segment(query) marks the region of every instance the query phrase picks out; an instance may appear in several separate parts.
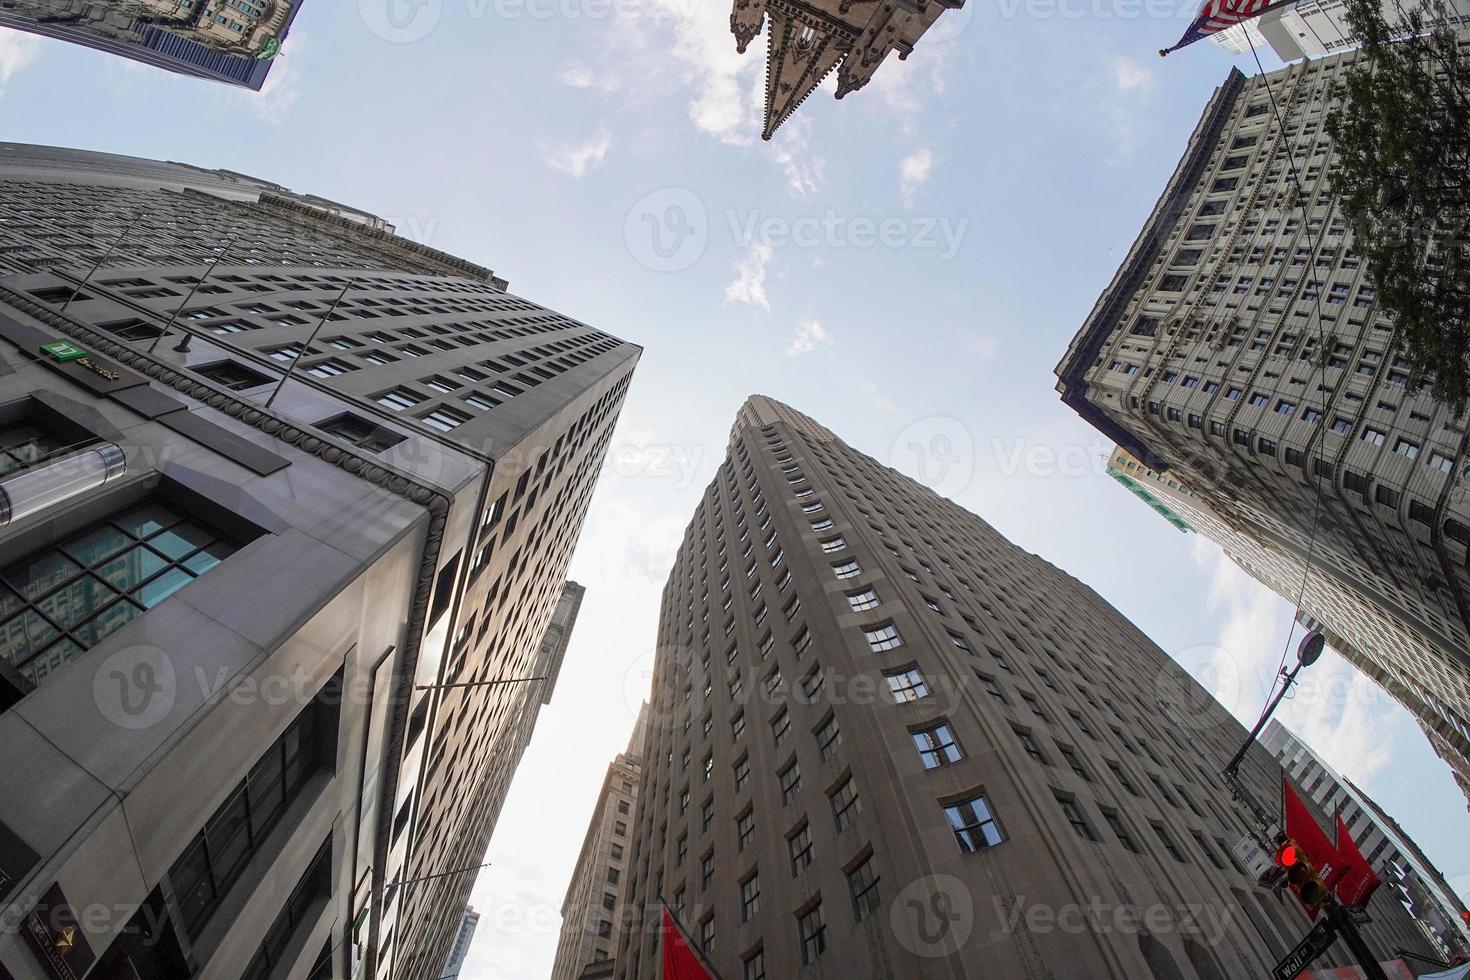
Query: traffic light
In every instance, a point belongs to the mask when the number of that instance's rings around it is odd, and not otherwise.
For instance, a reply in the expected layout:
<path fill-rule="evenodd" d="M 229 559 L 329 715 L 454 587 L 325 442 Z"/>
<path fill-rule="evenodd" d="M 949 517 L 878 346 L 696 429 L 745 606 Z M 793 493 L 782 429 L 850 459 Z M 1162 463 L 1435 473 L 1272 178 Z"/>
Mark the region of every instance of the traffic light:
<path fill-rule="evenodd" d="M 1317 872 L 1295 841 L 1287 840 L 1276 851 L 1276 862 L 1286 872 L 1286 882 L 1308 913 L 1314 917 L 1330 896 L 1330 892 L 1321 881 Z"/>

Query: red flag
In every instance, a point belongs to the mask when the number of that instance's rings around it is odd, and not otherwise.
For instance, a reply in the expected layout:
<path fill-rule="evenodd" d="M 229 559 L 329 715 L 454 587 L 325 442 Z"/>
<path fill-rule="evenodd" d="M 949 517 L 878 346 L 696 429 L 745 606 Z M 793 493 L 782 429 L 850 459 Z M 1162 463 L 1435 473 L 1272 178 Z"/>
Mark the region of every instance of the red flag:
<path fill-rule="evenodd" d="M 662 967 L 661 980 L 716 980 L 687 940 L 667 906 L 662 909 Z"/>
<path fill-rule="evenodd" d="M 1362 855 L 1341 817 L 1336 818 L 1336 840 L 1330 840 L 1295 790 L 1289 779 L 1284 779 L 1284 798 L 1285 832 L 1301 849 L 1326 888 L 1334 890 L 1340 903 L 1347 908 L 1362 908 L 1381 882 Z"/>

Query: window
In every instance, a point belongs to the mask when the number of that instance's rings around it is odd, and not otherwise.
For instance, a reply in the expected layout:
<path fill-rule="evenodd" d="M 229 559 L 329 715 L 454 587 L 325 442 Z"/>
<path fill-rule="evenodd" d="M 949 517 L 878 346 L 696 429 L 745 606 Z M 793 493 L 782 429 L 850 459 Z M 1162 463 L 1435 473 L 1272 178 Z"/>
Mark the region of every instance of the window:
<path fill-rule="evenodd" d="M 742 980 L 766 980 L 766 974 L 764 967 L 763 950 L 758 949 L 746 957 L 743 962 Z"/>
<path fill-rule="evenodd" d="M 0 616 L 7 617 L 0 627 L 0 656 L 34 684 L 114 633 L 232 554 L 239 546 L 158 501 L 136 506 L 0 569 Z"/>
<path fill-rule="evenodd" d="M 1168 832 L 1162 824 L 1151 822 L 1151 826 L 1167 852 L 1177 861 L 1186 864 L 1186 859 Z"/>
<path fill-rule="evenodd" d="M 1121 817 L 1117 811 L 1107 807 L 1100 807 L 1101 811 L 1106 822 L 1120 843 L 1128 850 L 1137 853 L 1141 853 L 1140 848 L 1129 832 Z"/>
<path fill-rule="evenodd" d="M 875 591 L 870 587 L 855 593 L 848 593 L 846 597 L 853 611 L 860 611 L 876 607 L 880 603 Z"/>
<path fill-rule="evenodd" d="M 760 888 L 758 874 L 754 873 L 740 883 L 741 915 L 741 922 L 749 922 L 759 910 Z"/>
<path fill-rule="evenodd" d="M 265 375 L 233 360 L 222 360 L 194 368 L 194 372 L 221 386 L 233 390 L 241 390 L 268 383 L 271 379 Z"/>
<path fill-rule="evenodd" d="M 828 761 L 835 752 L 842 740 L 841 732 L 834 714 L 828 716 L 825 722 L 821 724 L 815 733 L 821 761 Z"/>
<path fill-rule="evenodd" d="M 798 913 L 798 925 L 802 951 L 802 964 L 809 964 L 816 961 L 825 951 L 825 926 L 823 922 L 820 899 L 812 907 L 803 913 Z"/>
<path fill-rule="evenodd" d="M 1058 794 L 1056 798 L 1064 815 L 1075 832 L 1084 839 L 1096 842 L 1098 838 L 1090 825 L 1086 820 L 1078 804 L 1075 799 Z"/>
<path fill-rule="evenodd" d="M 401 411 L 415 406 L 425 400 L 423 396 L 407 388 L 399 387 L 383 393 L 376 397 L 377 403 L 392 409 Z"/>
<path fill-rule="evenodd" d="M 735 788 L 737 793 L 742 791 L 749 778 L 750 770 L 750 766 L 748 754 L 741 757 L 734 765 L 734 770 Z"/>
<path fill-rule="evenodd" d="M 338 376 L 356 370 L 354 366 L 336 358 L 327 358 L 313 364 L 305 369 L 305 373 L 322 379 Z"/>
<path fill-rule="evenodd" d="M 381 452 L 403 441 L 406 437 L 351 413 L 343 413 L 317 423 L 317 427 L 329 434 L 337 437 L 367 452 Z"/>
<path fill-rule="evenodd" d="M 446 406 L 442 406 L 421 417 L 422 421 L 430 427 L 447 433 L 472 418 L 470 415 L 457 409 Z"/>
<path fill-rule="evenodd" d="M 884 674 L 890 693 L 896 702 L 913 701 L 928 695 L 928 690 L 918 666 Z"/>
<path fill-rule="evenodd" d="M 1430 451 L 1428 459 L 1428 465 L 1445 473 L 1451 473 L 1453 470 L 1453 459 L 1436 451 Z"/>
<path fill-rule="evenodd" d="M 863 631 L 872 652 L 881 652 L 899 647 L 903 642 L 897 629 L 891 622 L 872 627 L 865 627 Z"/>
<path fill-rule="evenodd" d="M 1381 446 L 1384 444 L 1386 437 L 1385 433 L 1377 429 L 1370 427 L 1365 427 L 1362 436 L 1363 441 L 1369 442 L 1377 446 Z"/>
<path fill-rule="evenodd" d="M 925 728 L 911 731 L 911 736 L 925 769 L 933 769 L 959 761 L 962 757 L 962 752 L 947 722 L 939 722 Z"/>
<path fill-rule="evenodd" d="M 954 647 L 968 654 L 973 655 L 973 651 L 965 637 L 952 631 L 947 631 L 949 639 Z"/>
<path fill-rule="evenodd" d="M 1420 450 L 1420 446 L 1413 442 L 1403 438 L 1399 438 L 1396 442 L 1394 448 L 1394 452 L 1403 455 L 1412 460 L 1417 458 Z"/>
<path fill-rule="evenodd" d="M 1004 704 L 1009 702 L 1000 686 L 994 678 L 984 675 L 977 675 L 981 681 L 983 686 L 989 695 L 998 701 Z"/>
<path fill-rule="evenodd" d="M 821 542 L 821 546 L 824 553 L 832 553 L 841 550 L 847 546 L 844 538 L 840 536 L 836 536 L 825 540 Z"/>
<path fill-rule="evenodd" d="M 841 833 L 850 826 L 854 817 L 862 811 L 861 804 L 853 779 L 850 775 L 829 796 L 833 811 L 837 831 Z"/>
<path fill-rule="evenodd" d="M 749 844 L 753 836 L 755 825 L 753 809 L 748 809 L 737 818 L 737 850 L 743 852 Z"/>
<path fill-rule="evenodd" d="M 810 834 L 809 825 L 803 822 L 799 829 L 788 837 L 788 848 L 793 876 L 797 875 L 812 863 L 812 844 Z"/>
<path fill-rule="evenodd" d="M 798 761 L 793 758 L 778 774 L 779 782 L 783 804 L 789 804 L 800 791 L 801 783 L 801 775 Z"/>
<path fill-rule="evenodd" d="M 861 922 L 875 912 L 881 903 L 878 886 L 879 880 L 873 869 L 873 858 L 870 853 L 856 866 L 846 873 L 852 899 L 855 921 Z"/>
<path fill-rule="evenodd" d="M 833 566 L 834 573 L 838 579 L 854 577 L 860 574 L 862 570 L 859 564 L 856 560 L 851 560 Z"/>
<path fill-rule="evenodd" d="M 242 975 L 244 980 L 262 980 L 270 975 L 273 968 L 281 965 L 290 940 L 319 900 L 329 899 L 332 890 L 331 871 L 331 842 L 329 838 L 321 847 L 266 933 L 265 938 Z"/>
<path fill-rule="evenodd" d="M 789 731 L 791 722 L 789 712 L 783 707 L 771 722 L 774 744 L 778 747 Z"/>
<path fill-rule="evenodd" d="M 311 705 L 301 712 L 274 744 L 264 753 L 170 868 L 169 879 L 178 901 L 181 918 L 189 937 L 197 937 L 277 824 L 287 808 L 319 768 L 335 757 L 336 710 L 332 706 L 341 695 L 334 680 Z"/>
<path fill-rule="evenodd" d="M 970 798 L 943 806 L 944 812 L 963 852 L 973 852 L 999 844 L 1003 838 L 986 799 L 982 793 Z"/>

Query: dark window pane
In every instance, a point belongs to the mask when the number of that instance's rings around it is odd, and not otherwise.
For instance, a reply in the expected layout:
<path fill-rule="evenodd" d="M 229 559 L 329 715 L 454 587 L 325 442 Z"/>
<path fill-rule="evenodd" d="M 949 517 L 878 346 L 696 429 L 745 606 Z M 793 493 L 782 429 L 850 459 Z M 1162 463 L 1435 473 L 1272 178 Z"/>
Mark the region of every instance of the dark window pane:
<path fill-rule="evenodd" d="M 167 562 L 157 554 L 143 546 L 139 545 L 100 566 L 97 571 L 106 580 L 120 590 L 130 590 L 160 571 L 167 566 Z"/>
<path fill-rule="evenodd" d="M 39 685 L 43 678 L 84 653 L 85 649 L 69 639 L 64 638 L 45 650 L 42 654 L 32 659 L 23 672 L 35 683 Z"/>
<path fill-rule="evenodd" d="M 80 563 L 90 566 L 115 555 L 132 543 L 128 536 L 113 526 L 104 524 L 73 538 L 62 545 L 63 549 Z"/>
<path fill-rule="evenodd" d="M 175 523 L 179 518 L 166 508 L 157 504 L 147 504 L 112 520 L 119 526 L 138 537 L 146 537 Z"/>
<path fill-rule="evenodd" d="M 13 591 L 4 585 L 0 583 L 0 619 L 5 618 L 25 604 Z"/>
<path fill-rule="evenodd" d="M 151 608 L 192 580 L 192 576 L 178 568 L 174 568 L 133 592 L 133 596 L 146 608 Z"/>
<path fill-rule="evenodd" d="M 91 575 L 84 575 L 36 603 L 37 608 L 63 629 L 68 629 L 92 615 L 116 598 L 116 593 L 106 585 Z"/>
<path fill-rule="evenodd" d="M 31 560 L 13 567 L 5 572 L 4 579 L 25 598 L 33 600 L 75 576 L 80 570 L 78 565 L 59 552 L 48 551 Z"/>
<path fill-rule="evenodd" d="M 169 557 L 177 561 L 210 542 L 212 536 L 196 525 L 184 522 L 149 539 L 149 544 Z"/>
<path fill-rule="evenodd" d="M 0 626 L 0 655 L 13 664 L 18 664 L 59 636 L 58 631 L 33 610 L 26 610 Z"/>
<path fill-rule="evenodd" d="M 73 633 L 77 640 L 88 647 L 94 646 L 141 614 L 141 610 L 130 602 L 123 600 L 114 604 L 91 620 L 74 629 Z"/>
<path fill-rule="evenodd" d="M 203 573 L 213 567 L 232 553 L 234 549 L 222 542 L 217 542 L 205 548 L 184 562 L 184 566 L 197 575 Z"/>

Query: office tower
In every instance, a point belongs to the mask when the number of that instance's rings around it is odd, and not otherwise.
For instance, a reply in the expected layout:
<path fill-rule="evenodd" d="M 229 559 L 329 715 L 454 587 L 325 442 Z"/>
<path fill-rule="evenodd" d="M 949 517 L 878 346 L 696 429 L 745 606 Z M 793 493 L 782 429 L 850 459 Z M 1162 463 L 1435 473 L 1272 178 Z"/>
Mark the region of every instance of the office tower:
<path fill-rule="evenodd" d="M 299 8 L 301 0 L 57 0 L 0 0 L 0 26 L 71 42 L 186 75 L 260 90 Z"/>
<path fill-rule="evenodd" d="M 541 644 L 563 598 L 564 574 L 639 348 L 515 296 L 486 268 L 395 236 L 381 219 L 245 177 L 104 154 L 0 145 L 0 511 L 0 899 L 0 973 L 22 980 L 63 977 L 295 976 L 420 980 L 443 964 L 522 736 L 515 716 L 539 708 L 558 641 Z"/>
<path fill-rule="evenodd" d="M 1466 655 L 1470 598 L 1467 434 L 1456 408 L 1409 391 L 1406 364 L 1391 355 L 1395 326 L 1379 307 L 1328 185 L 1336 158 L 1322 127 L 1345 70 L 1358 55 L 1351 53 L 1295 65 L 1252 79 L 1233 71 L 1210 100 L 1183 157 L 1139 236 L 1056 369 L 1064 402 L 1134 457 L 1188 485 L 1209 510 L 1256 551 L 1310 568 L 1338 600 L 1313 611 L 1330 633 L 1347 639 L 1355 661 L 1414 713 L 1470 792 L 1470 658 Z M 1268 84 L 1285 116 L 1283 133 L 1268 96 Z M 1295 603 L 1300 574 L 1282 594 Z"/>
<path fill-rule="evenodd" d="M 453 978 L 458 977 L 466 957 L 481 915 L 468 905 L 464 910 L 459 922 L 450 951 L 449 958 L 438 978 Z"/>
<path fill-rule="evenodd" d="M 657 977 L 659 901 L 666 901 L 723 976 L 740 980 L 800 976 L 811 964 L 824 977 L 1226 978 L 1264 974 L 1307 929 L 1306 916 L 1253 884 L 1231 859 L 1248 826 L 1217 774 L 1246 733 L 1188 674 L 1091 589 L 1001 536 L 983 520 L 847 445 L 818 422 L 764 396 L 752 396 L 738 413 L 725 461 L 698 503 L 664 591 L 633 851 L 629 926 L 616 957 L 619 980 Z M 1258 800 L 1279 798 L 1281 769 L 1258 747 L 1242 771 Z M 1147 909 L 1152 925 L 1118 928 L 1118 913 L 1136 924 Z"/>
<path fill-rule="evenodd" d="M 627 748 L 609 766 L 561 908 L 563 923 L 550 980 L 588 980 L 612 976 L 614 960 L 626 915 L 623 901 L 632 825 L 635 818 L 648 708 L 644 705 Z"/>
<path fill-rule="evenodd" d="M 1385 884 L 1382 900 L 1395 899 L 1404 905 L 1417 928 L 1442 961 L 1470 960 L 1470 927 L 1460 918 L 1466 904 L 1458 897 L 1438 869 L 1406 833 L 1362 789 L 1336 771 L 1279 721 L 1271 720 L 1259 741 L 1280 761 L 1295 784 L 1324 812 L 1342 817 L 1364 855 Z"/>
<path fill-rule="evenodd" d="M 835 96 L 839 99 L 865 86 L 888 55 L 895 51 L 901 60 L 907 58 L 920 38 L 946 10 L 961 9 L 965 0 L 942 0 L 926 5 L 871 5 L 844 0 L 734 0 L 729 24 L 741 54 L 765 26 L 767 33 L 767 65 L 762 139 L 767 141 L 834 69 L 838 72 Z"/>
<path fill-rule="evenodd" d="M 1384 662 L 1365 651 L 1382 649 L 1406 651 L 1426 662 L 1434 656 L 1421 637 L 1399 620 L 1386 618 L 1364 609 L 1356 592 L 1336 576 L 1307 575 L 1304 558 L 1240 530 L 1219 518 L 1202 498 L 1171 473 L 1155 471 L 1121 448 L 1116 448 L 1106 471 L 1178 528 L 1199 533 L 1216 542 L 1239 567 L 1269 589 L 1299 605 L 1298 619 L 1305 628 L 1323 632 L 1332 648 L 1407 709 L 1464 792 L 1470 797 L 1470 753 L 1456 728 L 1442 722 L 1432 706 L 1385 669 Z"/>
<path fill-rule="evenodd" d="M 1284 62 L 1307 58 L 1319 58 L 1353 49 L 1357 43 L 1347 17 L 1347 0 L 1300 0 L 1300 2 L 1268 9 L 1265 13 L 1212 36 L 1215 43 L 1233 53 L 1239 54 L 1269 49 Z M 1449 24 L 1457 28 L 1470 23 L 1470 5 L 1461 0 L 1446 0 Z M 1399 1 L 1385 4 L 1385 11 L 1391 22 L 1423 6 L 1418 0 Z"/>

